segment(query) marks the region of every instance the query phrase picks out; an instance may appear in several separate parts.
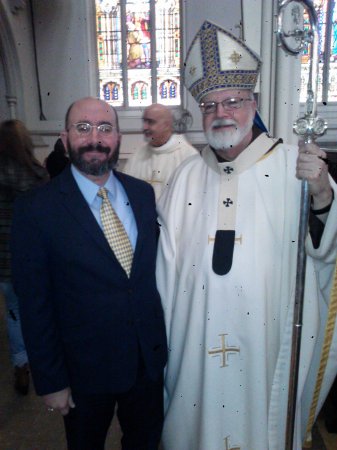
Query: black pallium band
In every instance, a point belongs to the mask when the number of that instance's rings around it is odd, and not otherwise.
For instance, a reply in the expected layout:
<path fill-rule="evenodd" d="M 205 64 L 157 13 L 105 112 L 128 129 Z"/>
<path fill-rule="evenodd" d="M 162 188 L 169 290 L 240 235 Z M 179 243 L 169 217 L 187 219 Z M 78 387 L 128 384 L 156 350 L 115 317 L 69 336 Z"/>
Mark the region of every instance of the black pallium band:
<path fill-rule="evenodd" d="M 219 275 L 223 275 L 227 274 L 230 270 L 232 266 L 233 255 L 235 238 L 235 230 L 217 230 L 216 232 L 213 253 L 212 263 L 212 267 L 214 272 Z"/>

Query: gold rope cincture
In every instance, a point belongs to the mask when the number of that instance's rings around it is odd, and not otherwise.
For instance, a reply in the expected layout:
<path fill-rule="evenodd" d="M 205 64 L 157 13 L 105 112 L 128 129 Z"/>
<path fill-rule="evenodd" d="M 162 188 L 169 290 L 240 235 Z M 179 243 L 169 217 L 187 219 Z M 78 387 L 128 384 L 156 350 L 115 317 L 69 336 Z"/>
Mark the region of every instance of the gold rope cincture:
<path fill-rule="evenodd" d="M 311 405 L 309 415 L 308 423 L 306 431 L 306 440 L 304 444 L 304 448 L 311 448 L 312 440 L 312 435 L 311 431 L 314 424 L 316 410 L 326 368 L 334 331 L 337 313 L 337 264 L 336 264 L 333 284 L 331 292 L 324 340 L 322 350 L 319 368 L 317 376 L 315 388 Z"/>
<path fill-rule="evenodd" d="M 128 236 L 123 225 L 112 206 L 108 198 L 107 189 L 103 187 L 99 189 L 97 194 L 102 200 L 100 211 L 100 215 L 102 223 L 104 234 L 108 242 L 116 257 L 128 276 L 129 278 L 130 276 L 133 258 L 133 250 Z"/>

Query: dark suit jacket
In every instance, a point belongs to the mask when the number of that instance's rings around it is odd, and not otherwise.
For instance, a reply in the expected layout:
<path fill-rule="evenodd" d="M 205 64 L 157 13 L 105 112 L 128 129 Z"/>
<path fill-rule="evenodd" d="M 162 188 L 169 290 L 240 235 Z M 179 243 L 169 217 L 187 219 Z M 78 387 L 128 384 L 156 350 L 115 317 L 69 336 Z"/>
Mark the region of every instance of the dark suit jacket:
<path fill-rule="evenodd" d="M 126 190 L 139 229 L 130 280 L 115 257 L 71 173 L 68 167 L 64 172 L 46 185 L 18 199 L 16 203 L 12 230 L 13 280 L 15 289 L 19 297 L 23 333 L 27 348 L 34 382 L 37 393 L 42 395 L 60 390 L 68 386 L 82 393 L 97 393 L 120 392 L 128 390 L 135 382 L 140 351 L 148 373 L 154 380 L 160 377 L 167 358 L 166 338 L 161 303 L 155 280 L 156 237 L 157 227 L 154 194 L 150 185 L 127 175 L 115 173 Z"/>

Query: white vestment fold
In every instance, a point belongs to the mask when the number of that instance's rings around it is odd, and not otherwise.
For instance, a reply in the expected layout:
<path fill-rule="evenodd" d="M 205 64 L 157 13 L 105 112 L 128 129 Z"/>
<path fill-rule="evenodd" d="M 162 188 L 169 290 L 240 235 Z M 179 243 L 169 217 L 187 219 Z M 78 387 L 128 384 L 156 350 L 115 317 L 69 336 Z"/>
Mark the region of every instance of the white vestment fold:
<path fill-rule="evenodd" d="M 298 222 L 300 210 L 300 182 L 295 175 L 297 147 L 278 144 L 270 151 L 275 143 L 262 134 L 253 143 L 254 148 L 265 147 L 258 158 L 252 165 L 243 163 L 237 173 L 235 196 L 235 221 L 235 239 L 232 268 L 226 275 L 216 275 L 211 268 L 215 233 L 218 228 L 219 207 L 222 194 L 226 200 L 226 183 L 222 175 L 223 165 L 218 163 L 211 149 L 207 146 L 202 153 L 202 158 L 197 156 L 184 162 L 175 173 L 159 202 L 158 208 L 161 227 L 157 264 L 157 281 L 163 304 L 168 335 L 169 357 L 165 375 L 165 418 L 163 441 L 165 450 L 284 450 L 288 379 L 296 269 Z M 331 279 L 335 264 L 337 248 L 337 190 L 332 181 L 335 195 L 319 248 L 314 249 L 308 237 L 308 251 L 298 396 L 298 406 L 294 450 L 300 450 L 315 380 L 329 299 Z M 337 371 L 337 344 L 335 335 L 320 402 L 320 407 Z M 234 162 L 227 165 L 236 171 Z M 251 146 L 243 153 L 250 152 Z"/>

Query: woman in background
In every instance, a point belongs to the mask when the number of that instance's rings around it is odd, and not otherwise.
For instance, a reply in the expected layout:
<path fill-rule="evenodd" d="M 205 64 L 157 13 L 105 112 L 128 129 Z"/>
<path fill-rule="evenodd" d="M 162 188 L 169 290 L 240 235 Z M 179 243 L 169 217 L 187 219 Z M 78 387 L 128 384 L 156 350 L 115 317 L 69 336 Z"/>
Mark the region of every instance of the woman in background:
<path fill-rule="evenodd" d="M 33 145 L 28 131 L 23 123 L 18 120 L 8 120 L 0 123 L 0 291 L 3 295 L 6 303 L 6 316 L 11 359 L 14 367 L 14 387 L 21 395 L 27 395 L 29 387 L 29 368 L 27 355 L 22 335 L 18 304 L 18 300 L 14 292 L 11 282 L 11 275 L 9 242 L 13 204 L 15 199 L 19 194 L 47 181 L 48 173 L 33 156 Z"/>

